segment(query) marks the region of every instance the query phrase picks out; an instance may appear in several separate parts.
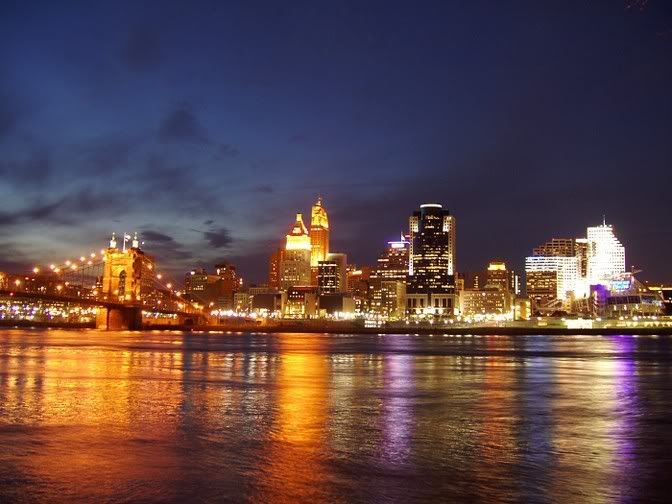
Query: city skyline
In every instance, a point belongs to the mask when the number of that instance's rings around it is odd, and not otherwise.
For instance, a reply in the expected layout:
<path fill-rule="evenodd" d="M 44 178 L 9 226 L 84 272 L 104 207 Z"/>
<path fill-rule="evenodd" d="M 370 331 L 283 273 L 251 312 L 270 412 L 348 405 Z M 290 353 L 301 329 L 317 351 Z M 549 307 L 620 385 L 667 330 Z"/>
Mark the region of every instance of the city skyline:
<path fill-rule="evenodd" d="M 385 243 L 398 235 L 413 207 L 438 200 L 460 218 L 458 262 L 464 270 L 476 270 L 496 255 L 520 271 L 530 249 L 551 236 L 574 236 L 606 215 L 628 247 L 628 265 L 643 268 L 642 279 L 672 281 L 666 258 L 672 239 L 665 201 L 672 177 L 668 136 L 672 114 L 672 43 L 669 5 L 654 1 L 545 6 L 525 1 L 512 6 L 473 3 L 455 8 L 436 2 L 410 11 L 401 4 L 340 4 L 322 8 L 309 5 L 226 6 L 205 2 L 202 9 L 187 9 L 180 3 L 105 6 L 2 3 L 0 55 L 9 71 L 0 76 L 0 190 L 0 271 L 22 268 L 90 246 L 90 236 L 104 244 L 112 230 L 142 233 L 147 246 L 176 272 L 228 259 L 253 281 L 263 281 L 269 251 L 277 244 L 278 232 L 298 209 L 308 209 L 319 193 L 329 202 L 333 249 L 345 251 L 353 263 L 373 264 Z"/>

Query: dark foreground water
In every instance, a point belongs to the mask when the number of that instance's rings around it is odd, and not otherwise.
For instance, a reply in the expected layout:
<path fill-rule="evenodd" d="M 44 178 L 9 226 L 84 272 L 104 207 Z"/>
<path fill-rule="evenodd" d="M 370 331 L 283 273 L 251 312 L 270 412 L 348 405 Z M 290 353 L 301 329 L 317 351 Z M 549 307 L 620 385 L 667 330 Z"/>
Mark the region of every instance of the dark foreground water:
<path fill-rule="evenodd" d="M 279 334 L 195 335 L 165 332 L 125 333 L 85 331 L 0 330 L 0 502 L 228 502 L 444 502 L 448 501 L 517 502 L 611 502 L 670 501 L 672 484 L 672 341 L 669 337 L 457 336 Z"/>

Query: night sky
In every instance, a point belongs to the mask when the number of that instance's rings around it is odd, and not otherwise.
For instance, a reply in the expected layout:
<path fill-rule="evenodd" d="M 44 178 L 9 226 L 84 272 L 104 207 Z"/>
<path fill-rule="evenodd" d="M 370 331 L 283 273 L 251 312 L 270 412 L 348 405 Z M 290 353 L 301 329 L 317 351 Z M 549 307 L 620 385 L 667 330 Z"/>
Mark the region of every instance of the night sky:
<path fill-rule="evenodd" d="M 519 268 L 533 247 L 555 236 L 581 236 L 605 214 L 626 247 L 626 262 L 644 269 L 643 279 L 672 281 L 670 203 L 672 176 L 672 1 L 541 1 L 297 2 L 44 2 L 3 0 L 0 7 L 0 270 L 19 271 L 34 264 L 66 259 L 105 247 L 111 232 L 143 232 L 146 250 L 175 274 L 223 259 L 235 262 L 249 281 L 265 281 L 268 256 L 290 227 L 296 211 L 308 212 L 317 195 L 322 194 L 332 222 L 332 250 L 347 252 L 352 263 L 372 263 L 388 241 L 407 228 L 408 216 L 422 202 L 440 202 L 457 217 L 457 270 L 480 270 L 489 259 L 499 257 Z"/>

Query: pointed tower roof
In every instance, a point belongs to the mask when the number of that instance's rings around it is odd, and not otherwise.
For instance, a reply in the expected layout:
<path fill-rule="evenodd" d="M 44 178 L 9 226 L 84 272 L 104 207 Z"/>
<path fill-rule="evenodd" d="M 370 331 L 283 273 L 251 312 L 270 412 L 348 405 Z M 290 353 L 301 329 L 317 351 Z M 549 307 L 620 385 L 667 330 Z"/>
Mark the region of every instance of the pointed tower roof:
<path fill-rule="evenodd" d="M 310 239 L 308 231 L 303 221 L 301 213 L 296 213 L 296 220 L 290 229 L 288 234 L 286 236 L 286 250 L 295 250 L 297 249 L 310 250 Z"/>
<path fill-rule="evenodd" d="M 328 215 L 326 210 L 323 205 L 323 201 L 321 196 L 318 196 L 316 203 L 312 206 L 311 215 L 311 228 L 321 227 L 325 229 L 329 229 L 329 224 Z"/>

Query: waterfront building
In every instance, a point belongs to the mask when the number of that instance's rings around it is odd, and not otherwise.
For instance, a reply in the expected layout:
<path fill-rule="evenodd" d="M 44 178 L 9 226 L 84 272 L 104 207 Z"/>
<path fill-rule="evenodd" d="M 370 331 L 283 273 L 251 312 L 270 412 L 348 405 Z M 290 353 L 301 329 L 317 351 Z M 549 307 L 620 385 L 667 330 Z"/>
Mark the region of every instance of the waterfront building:
<path fill-rule="evenodd" d="M 657 284 L 649 286 L 649 290 L 658 294 L 662 299 L 664 304 L 665 310 L 665 315 L 672 315 L 672 285 Z"/>
<path fill-rule="evenodd" d="M 531 310 L 531 303 L 529 298 L 520 297 L 516 297 L 514 301 L 514 320 L 521 321 L 530 319 L 532 311 Z"/>
<path fill-rule="evenodd" d="M 327 254 L 327 260 L 333 262 L 337 263 L 338 285 L 338 292 L 347 292 L 347 255 L 344 253 L 335 252 L 331 252 Z"/>
<path fill-rule="evenodd" d="M 229 309 L 235 307 L 234 297 L 236 292 L 238 292 L 242 286 L 243 280 L 238 274 L 234 265 L 224 262 L 215 265 L 216 279 L 212 286 L 214 301 L 220 308 Z"/>
<path fill-rule="evenodd" d="M 252 297 L 248 290 L 242 290 L 234 293 L 233 298 L 233 310 L 237 313 L 249 313 L 251 306 Z"/>
<path fill-rule="evenodd" d="M 461 315 L 468 317 L 498 315 L 504 315 L 512 318 L 513 314 L 512 312 L 513 296 L 509 291 L 498 287 L 487 287 L 483 289 L 466 289 L 461 292 L 459 298 Z"/>
<path fill-rule="evenodd" d="M 295 221 L 286 237 L 286 243 L 282 259 L 280 260 L 279 275 L 279 286 L 282 290 L 294 286 L 306 286 L 311 284 L 311 240 L 307 229 L 303 221 L 302 214 L 297 212 Z"/>
<path fill-rule="evenodd" d="M 284 248 L 278 247 L 272 254 L 269 260 L 268 275 L 268 283 L 269 287 L 274 288 L 279 288 L 280 276 L 280 266 L 281 262 L 284 257 Z"/>
<path fill-rule="evenodd" d="M 557 299 L 557 271 L 537 270 L 526 270 L 526 292 L 531 304 L 532 309 L 537 312 L 543 308 L 550 307 Z"/>
<path fill-rule="evenodd" d="M 380 315 L 385 318 L 402 318 L 405 312 L 406 296 L 406 283 L 408 275 L 410 242 L 402 235 L 400 241 L 390 241 L 385 251 L 379 256 L 376 266 L 371 275 L 371 311 Z"/>
<path fill-rule="evenodd" d="M 330 238 L 329 220 L 326 209 L 323 205 L 322 198 L 318 197 L 317 201 L 312 207 L 311 212 L 310 235 L 310 243 L 311 247 L 310 264 L 312 268 L 317 269 L 319 262 L 327 260 L 329 252 Z"/>
<path fill-rule="evenodd" d="M 317 298 L 318 300 L 317 288 L 313 286 L 289 286 L 282 296 L 282 315 L 286 318 L 313 318 L 317 316 L 318 311 Z"/>
<path fill-rule="evenodd" d="M 184 284 L 184 290 L 187 295 L 198 297 L 204 297 L 208 283 L 208 272 L 203 268 L 198 268 L 192 270 L 185 275 Z"/>
<path fill-rule="evenodd" d="M 317 285 L 319 294 L 325 294 L 336 293 L 340 291 L 340 284 L 339 265 L 337 261 L 331 260 L 318 261 L 317 274 Z"/>
<path fill-rule="evenodd" d="M 371 294 L 372 290 L 371 279 L 371 268 L 367 266 L 358 267 L 355 265 L 351 264 L 347 266 L 347 290 L 351 295 L 355 303 L 356 311 L 359 314 L 364 314 L 370 312 L 371 306 Z"/>
<path fill-rule="evenodd" d="M 575 256 L 528 256 L 525 261 L 526 281 L 527 294 L 532 302 L 535 311 L 542 309 L 558 309 L 562 307 L 567 307 L 567 303 L 576 298 L 579 283 L 580 260 Z"/>
<path fill-rule="evenodd" d="M 410 241 L 409 258 L 409 269 L 407 291 L 407 314 L 413 317 L 438 317 L 453 316 L 455 308 L 455 218 L 439 204 L 422 204 L 419 211 L 414 211 L 409 220 Z"/>
<path fill-rule="evenodd" d="M 552 238 L 551 241 L 545 243 L 533 249 L 533 256 L 555 257 L 557 256 L 564 257 L 576 256 L 576 240 L 572 238 Z"/>
<path fill-rule="evenodd" d="M 500 260 L 492 260 L 488 265 L 488 267 L 485 273 L 486 282 L 484 287 L 489 288 L 497 288 L 501 290 L 515 294 L 519 294 L 519 281 L 518 277 L 513 270 L 508 269 L 505 262 Z"/>
<path fill-rule="evenodd" d="M 321 294 L 318 298 L 319 315 L 322 317 L 330 316 L 340 318 L 349 318 L 354 316 L 356 308 L 354 301 L 351 295 L 348 293 L 338 292 L 340 293 Z"/>
<path fill-rule="evenodd" d="M 608 285 L 611 281 L 620 279 L 626 271 L 625 256 L 625 251 L 623 246 L 615 235 L 613 225 L 604 224 L 587 228 L 587 274 L 589 285 L 603 284 Z"/>

